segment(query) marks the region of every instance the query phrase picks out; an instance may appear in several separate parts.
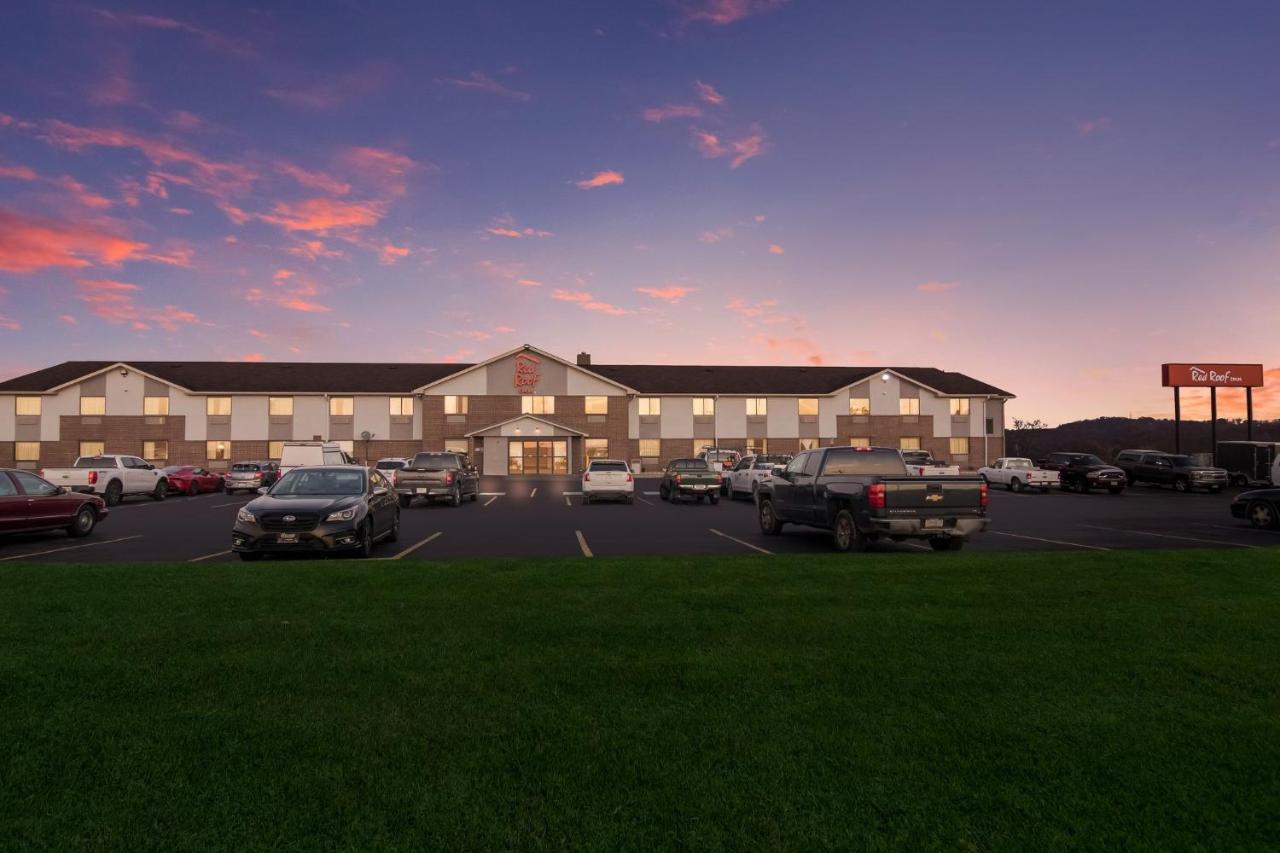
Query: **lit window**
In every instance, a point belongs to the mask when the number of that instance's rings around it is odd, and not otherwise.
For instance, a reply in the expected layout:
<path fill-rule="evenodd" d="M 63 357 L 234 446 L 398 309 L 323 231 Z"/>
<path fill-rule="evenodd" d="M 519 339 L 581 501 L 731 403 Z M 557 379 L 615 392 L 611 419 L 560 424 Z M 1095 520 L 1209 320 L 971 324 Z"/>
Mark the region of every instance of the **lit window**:
<path fill-rule="evenodd" d="M 767 439 L 763 438 L 748 438 L 746 441 L 746 455 L 755 455 L 767 453 Z"/>
<path fill-rule="evenodd" d="M 850 447 L 870 447 L 870 439 L 866 437 L 852 437 L 850 440 Z"/>
<path fill-rule="evenodd" d="M 588 415 L 606 415 L 608 411 L 608 398 L 605 396 L 587 396 L 585 399 L 585 413 Z"/>
<path fill-rule="evenodd" d="M 714 416 L 715 410 L 715 402 L 714 398 L 699 397 L 693 399 L 693 415 L 699 417 L 710 417 Z"/>
<path fill-rule="evenodd" d="M 919 398 L 900 398 L 900 415 L 905 416 L 919 416 Z"/>
<path fill-rule="evenodd" d="M 330 416 L 335 417 L 349 417 L 353 415 L 354 409 L 354 399 L 351 397 L 334 397 L 330 399 Z"/>
<path fill-rule="evenodd" d="M 231 457 L 231 442 L 227 441 L 207 441 L 207 459 L 211 461 L 229 461 Z"/>
<path fill-rule="evenodd" d="M 870 398 L 855 398 L 851 397 L 849 401 L 849 414 L 856 416 L 870 416 Z"/>
<path fill-rule="evenodd" d="M 144 415 L 149 416 L 167 416 L 169 413 L 169 407 L 170 401 L 168 396 L 157 397 L 148 396 L 144 398 Z"/>
<path fill-rule="evenodd" d="M 902 437 L 900 440 L 900 449 L 905 450 L 920 450 L 920 437 Z"/>
<path fill-rule="evenodd" d="M 660 416 L 661 412 L 661 399 L 656 397 L 638 397 L 639 416 Z"/>
<path fill-rule="evenodd" d="M 278 460 L 282 457 L 285 441 L 268 441 L 268 458 L 272 460 Z"/>
<path fill-rule="evenodd" d="M 803 417 L 808 416 L 817 416 L 819 409 L 818 398 L 799 398 L 797 402 L 798 410 L 798 414 Z"/>
<path fill-rule="evenodd" d="M 14 457 L 16 462 L 38 462 L 40 458 L 40 442 L 19 441 L 14 444 Z"/>
<path fill-rule="evenodd" d="M 554 414 L 555 410 L 555 400 L 554 396 L 529 396 L 527 395 L 522 397 L 522 414 L 547 415 Z"/>
<path fill-rule="evenodd" d="M 94 457 L 103 455 L 105 451 L 105 443 L 101 441 L 81 441 L 79 444 L 79 456 L 84 457 Z"/>
<path fill-rule="evenodd" d="M 767 415 L 767 402 L 766 398 L 747 398 L 746 403 L 746 414 L 749 416 L 760 416 L 762 417 Z"/>
<path fill-rule="evenodd" d="M 966 456 L 969 454 L 970 444 L 968 437 L 950 437 L 950 451 L 953 456 Z"/>
<path fill-rule="evenodd" d="M 969 416 L 970 412 L 970 400 L 967 398 L 950 399 L 950 411 L 952 416 Z"/>
<path fill-rule="evenodd" d="M 98 416 L 105 415 L 105 397 L 99 396 L 94 396 L 88 397 L 82 396 L 80 399 L 80 414 L 83 416 Z"/>
<path fill-rule="evenodd" d="M 608 439 L 602 438 L 586 438 L 584 441 L 586 459 L 603 459 L 608 457 L 608 449 L 609 451 Z"/>
<path fill-rule="evenodd" d="M 446 439 L 444 446 L 445 452 L 459 453 L 465 455 L 469 454 L 469 444 L 467 439 Z"/>
<path fill-rule="evenodd" d="M 818 446 L 818 438 L 799 438 L 799 450 L 802 451 L 815 450 Z"/>
<path fill-rule="evenodd" d="M 206 412 L 208 416 L 219 416 L 223 417 L 230 416 L 232 411 L 232 399 L 229 397 L 207 397 Z"/>
<path fill-rule="evenodd" d="M 469 408 L 469 398 L 466 396 L 446 395 L 444 398 L 444 411 L 446 415 L 464 415 L 468 414 Z"/>
<path fill-rule="evenodd" d="M 294 397 L 269 397 L 269 416 L 285 417 L 289 417 L 293 416 L 294 410 Z"/>
<path fill-rule="evenodd" d="M 168 459 L 168 440 L 147 440 L 143 442 L 143 458 L 149 461 L 162 461 Z"/>
<path fill-rule="evenodd" d="M 414 409 L 414 401 L 412 397 L 390 397 L 389 406 L 390 415 L 394 417 L 412 417 Z"/>
<path fill-rule="evenodd" d="M 25 396 L 25 397 L 15 397 L 15 411 L 17 416 L 41 416 L 41 411 L 42 397 Z"/>
<path fill-rule="evenodd" d="M 660 439 L 639 439 L 639 452 L 641 457 L 648 458 L 655 458 L 660 456 Z"/>

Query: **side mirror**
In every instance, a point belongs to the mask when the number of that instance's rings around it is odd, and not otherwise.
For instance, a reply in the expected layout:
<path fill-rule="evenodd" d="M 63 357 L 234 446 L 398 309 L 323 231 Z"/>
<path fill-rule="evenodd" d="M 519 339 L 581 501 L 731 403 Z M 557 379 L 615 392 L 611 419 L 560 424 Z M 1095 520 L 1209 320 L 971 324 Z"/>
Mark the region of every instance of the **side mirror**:
<path fill-rule="evenodd" d="M 56 486 L 56 494 L 71 494 L 71 489 L 66 486 Z"/>
<path fill-rule="evenodd" d="M 152 464 L 147 464 L 144 466 L 146 470 L 155 470 L 155 466 Z"/>
<path fill-rule="evenodd" d="M 373 490 L 373 495 L 377 497 L 384 496 L 388 494 L 388 489 L 382 486 L 378 486 Z"/>
<path fill-rule="evenodd" d="M 770 475 L 773 477 L 777 477 L 782 479 L 786 479 L 786 470 L 784 466 L 773 466 L 770 470 Z"/>
<path fill-rule="evenodd" d="M 266 495 L 269 491 L 269 487 L 260 487 L 256 490 L 259 495 Z"/>

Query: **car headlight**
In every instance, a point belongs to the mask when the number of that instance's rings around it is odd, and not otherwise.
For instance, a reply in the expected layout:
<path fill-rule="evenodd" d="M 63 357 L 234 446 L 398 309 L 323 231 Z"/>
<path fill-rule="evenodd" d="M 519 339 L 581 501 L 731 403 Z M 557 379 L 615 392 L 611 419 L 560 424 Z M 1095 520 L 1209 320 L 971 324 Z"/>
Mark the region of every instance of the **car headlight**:
<path fill-rule="evenodd" d="M 237 521 L 239 522 L 251 524 L 256 523 L 256 517 L 246 509 L 242 508 L 238 510 L 237 517 Z"/>
<path fill-rule="evenodd" d="M 355 507 L 347 509 L 333 512 L 327 516 L 326 521 L 330 522 L 343 521 L 349 521 L 355 518 L 357 511 Z"/>

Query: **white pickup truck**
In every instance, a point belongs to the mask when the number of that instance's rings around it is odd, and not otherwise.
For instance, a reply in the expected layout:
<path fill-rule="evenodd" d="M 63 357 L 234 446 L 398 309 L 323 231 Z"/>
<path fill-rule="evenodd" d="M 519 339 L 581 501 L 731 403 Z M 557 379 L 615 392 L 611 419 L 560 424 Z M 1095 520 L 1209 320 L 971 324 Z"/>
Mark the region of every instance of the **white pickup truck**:
<path fill-rule="evenodd" d="M 122 498 L 129 495 L 145 495 L 157 501 L 165 500 L 167 492 L 167 478 L 163 472 L 139 457 L 124 455 L 104 455 L 88 457 L 79 457 L 71 468 L 52 468 L 43 470 L 40 475 L 53 484 L 74 492 L 99 494 L 110 508 L 118 505 Z"/>
<path fill-rule="evenodd" d="M 920 450 L 905 450 L 901 451 L 908 475 L 922 477 L 949 476 L 959 476 L 961 472 L 958 465 L 946 466 L 940 464 L 934 460 L 928 451 Z"/>
<path fill-rule="evenodd" d="M 1030 459 L 1017 457 L 996 459 L 992 465 L 980 468 L 978 474 L 990 484 L 1005 485 L 1009 490 L 1017 492 L 1032 488 L 1037 489 L 1042 493 L 1048 492 L 1050 488 L 1059 484 L 1060 478 L 1059 472 L 1036 468 Z"/>

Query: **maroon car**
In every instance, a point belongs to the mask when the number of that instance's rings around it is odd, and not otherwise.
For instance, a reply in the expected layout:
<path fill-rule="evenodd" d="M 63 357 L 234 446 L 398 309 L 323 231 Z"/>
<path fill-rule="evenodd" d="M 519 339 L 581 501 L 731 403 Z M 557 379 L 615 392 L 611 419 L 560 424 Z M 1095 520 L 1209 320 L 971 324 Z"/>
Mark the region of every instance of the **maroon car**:
<path fill-rule="evenodd" d="M 223 475 L 198 466 L 170 466 L 163 469 L 168 482 L 168 488 L 171 493 L 177 493 L 195 495 L 206 492 L 218 492 L 223 490 Z"/>
<path fill-rule="evenodd" d="M 95 495 L 65 491 L 29 471 L 12 469 L 0 469 L 0 533 L 27 532 L 64 529 L 73 537 L 85 537 L 109 514 L 103 500 Z"/>

